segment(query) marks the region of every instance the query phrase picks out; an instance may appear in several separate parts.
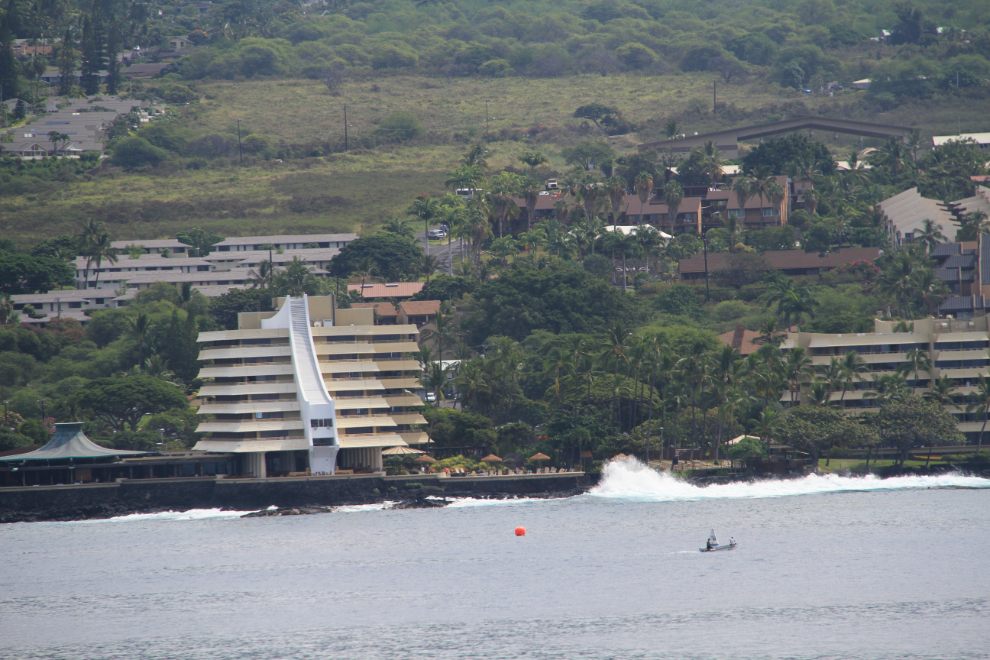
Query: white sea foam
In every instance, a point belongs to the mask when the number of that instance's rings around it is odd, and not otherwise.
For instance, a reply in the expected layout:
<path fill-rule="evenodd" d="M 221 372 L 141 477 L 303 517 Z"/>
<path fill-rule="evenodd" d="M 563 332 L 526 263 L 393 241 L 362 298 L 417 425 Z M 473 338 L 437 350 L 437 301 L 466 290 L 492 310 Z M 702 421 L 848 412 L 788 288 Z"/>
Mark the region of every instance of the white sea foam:
<path fill-rule="evenodd" d="M 252 511 L 229 511 L 218 509 L 193 509 L 186 511 L 172 511 L 144 514 L 133 514 L 102 519 L 71 521 L 71 524 L 92 524 L 151 521 L 179 521 L 232 518 L 238 518 Z"/>
<path fill-rule="evenodd" d="M 834 475 L 810 475 L 800 479 L 768 480 L 722 484 L 699 487 L 669 475 L 650 469 L 636 459 L 630 458 L 611 462 L 606 466 L 599 484 L 589 492 L 586 496 L 637 501 L 686 501 L 712 499 L 772 498 L 825 493 L 952 488 L 990 489 L 990 479 L 952 474 L 933 476 L 905 476 L 882 479 L 875 476 L 849 477 Z"/>

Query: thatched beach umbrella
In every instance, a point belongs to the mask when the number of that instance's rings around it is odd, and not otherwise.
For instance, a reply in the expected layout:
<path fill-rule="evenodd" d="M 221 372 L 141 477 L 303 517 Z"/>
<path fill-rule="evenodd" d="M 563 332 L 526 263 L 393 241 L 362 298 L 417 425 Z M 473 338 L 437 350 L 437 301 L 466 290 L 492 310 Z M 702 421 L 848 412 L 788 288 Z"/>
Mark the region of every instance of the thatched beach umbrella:
<path fill-rule="evenodd" d="M 382 456 L 414 455 L 419 454 L 426 454 L 423 451 L 405 446 L 397 446 L 395 447 L 391 447 L 382 451 Z"/>
<path fill-rule="evenodd" d="M 542 462 L 550 459 L 550 457 L 542 453 L 539 452 L 532 456 L 527 460 L 531 461 L 538 462 L 542 468 Z"/>
<path fill-rule="evenodd" d="M 499 463 L 503 463 L 503 459 L 493 454 L 490 454 L 487 456 L 480 460 L 492 466 Z"/>
<path fill-rule="evenodd" d="M 434 463 L 436 462 L 436 459 L 424 453 L 423 455 L 415 459 L 415 462 L 427 464 Z"/>

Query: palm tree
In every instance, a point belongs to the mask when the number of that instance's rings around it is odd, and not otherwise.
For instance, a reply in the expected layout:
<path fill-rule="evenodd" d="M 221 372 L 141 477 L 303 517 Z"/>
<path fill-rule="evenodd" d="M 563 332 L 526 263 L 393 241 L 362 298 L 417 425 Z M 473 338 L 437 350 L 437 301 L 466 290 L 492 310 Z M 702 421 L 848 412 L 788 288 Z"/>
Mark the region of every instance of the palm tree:
<path fill-rule="evenodd" d="M 905 381 L 903 374 L 899 372 L 895 372 L 890 374 L 874 375 L 871 384 L 870 392 L 874 393 L 878 404 L 900 401 L 909 389 Z"/>
<path fill-rule="evenodd" d="M 540 165 L 545 164 L 550 162 L 548 157 L 540 151 L 536 151 L 532 152 L 526 152 L 519 160 L 530 167 L 531 171 Z"/>
<path fill-rule="evenodd" d="M 827 406 L 831 396 L 831 388 L 825 380 L 816 379 L 811 386 L 808 396 L 811 405 L 818 406 Z"/>
<path fill-rule="evenodd" d="M 356 265 L 351 276 L 361 278 L 361 290 L 363 291 L 366 280 L 373 278 L 378 274 L 378 267 L 377 263 L 372 257 L 368 256 L 360 260 Z"/>
<path fill-rule="evenodd" d="M 394 217 L 388 222 L 382 226 L 382 230 L 412 239 L 416 232 L 410 226 L 407 222 L 401 220 L 398 218 Z"/>
<path fill-rule="evenodd" d="M 554 210 L 555 216 L 558 222 L 565 224 L 570 214 L 571 208 L 567 201 L 560 199 L 554 203 Z"/>
<path fill-rule="evenodd" d="M 931 219 L 925 219 L 923 222 L 923 229 L 915 237 L 918 241 L 925 245 L 926 252 L 930 254 L 939 245 L 947 240 L 943 233 L 940 225 Z"/>
<path fill-rule="evenodd" d="M 104 260 L 111 264 L 117 263 L 116 249 L 112 245 L 112 239 L 108 233 L 102 233 L 94 236 L 90 236 L 87 242 L 83 247 L 84 253 L 87 258 L 87 271 L 91 261 L 96 261 L 96 273 L 95 288 L 99 288 L 98 285 L 101 265 Z"/>
<path fill-rule="evenodd" d="M 641 204 L 645 205 L 653 189 L 653 178 L 651 174 L 647 172 L 642 172 L 635 177 L 634 187 L 641 203 Z"/>
<path fill-rule="evenodd" d="M 958 408 L 957 400 L 958 394 L 956 382 L 943 375 L 943 376 L 931 382 L 929 390 L 923 395 L 926 399 L 933 401 L 944 407 L 953 407 Z"/>
<path fill-rule="evenodd" d="M 714 140 L 708 140 L 700 149 L 702 170 L 707 174 L 712 184 L 716 184 L 721 180 L 723 173 L 724 159 Z"/>
<path fill-rule="evenodd" d="M 929 314 L 934 316 L 940 304 L 950 295 L 950 291 L 942 279 L 938 277 L 933 269 L 929 268 L 923 268 L 915 271 L 912 279 L 914 288 L 928 308 Z"/>
<path fill-rule="evenodd" d="M 535 213 L 536 207 L 541 191 L 539 186 L 535 180 L 531 179 L 526 179 L 520 191 L 525 204 L 527 216 L 527 231 L 531 231 L 535 220 Z"/>
<path fill-rule="evenodd" d="M 844 397 L 847 390 L 852 388 L 854 381 L 859 380 L 863 380 L 863 374 L 869 371 L 870 367 L 859 355 L 857 351 L 851 350 L 844 355 L 841 361 L 841 368 L 846 384 L 844 384 L 842 394 L 840 398 L 840 404 L 844 399 Z"/>
<path fill-rule="evenodd" d="M 598 181 L 593 179 L 587 179 L 578 186 L 578 195 L 581 200 L 587 218 L 593 218 L 595 214 L 596 203 L 604 191 L 602 184 Z"/>
<path fill-rule="evenodd" d="M 250 283 L 250 288 L 254 289 L 271 287 L 273 279 L 273 265 L 271 261 L 267 260 L 262 260 L 258 265 L 258 270 L 253 269 L 249 270 L 248 275 Z"/>
<path fill-rule="evenodd" d="M 809 289 L 804 286 L 795 289 L 793 280 L 788 279 L 775 284 L 776 290 L 768 297 L 768 303 L 777 302 L 778 315 L 782 316 L 788 331 L 795 322 L 800 323 L 801 317 L 805 315 L 813 316 L 817 303 L 812 296 Z"/>
<path fill-rule="evenodd" d="M 138 342 L 138 365 L 143 364 L 144 360 L 144 347 L 147 342 L 152 326 L 151 319 L 147 313 L 141 312 L 136 316 L 127 318 L 128 325 L 127 330 L 128 334 Z"/>
<path fill-rule="evenodd" d="M 425 286 L 426 292 L 426 296 L 429 297 L 430 285 L 431 276 L 441 270 L 442 265 L 438 257 L 427 254 L 423 254 L 420 261 L 419 270 L 421 275 L 425 276 L 426 280 Z"/>
<path fill-rule="evenodd" d="M 983 423 L 978 438 L 977 448 L 982 447 L 982 439 L 987 423 L 988 412 L 990 412 L 990 379 L 982 375 L 979 376 L 975 391 L 969 395 L 970 405 L 966 408 L 967 413 L 980 412 Z M 978 417 L 977 421 L 981 421 Z"/>
<path fill-rule="evenodd" d="M 900 308 L 901 316 L 907 318 L 909 314 L 908 306 L 916 291 L 915 280 L 915 273 L 916 261 L 906 249 L 895 254 L 882 275 L 878 283 L 881 291 L 896 300 Z"/>
<path fill-rule="evenodd" d="M 770 201 L 775 206 L 780 219 L 777 224 L 784 224 L 784 219 L 785 211 L 783 203 L 786 198 L 786 193 L 783 187 L 778 182 L 774 181 L 767 189 L 767 193 Z"/>
<path fill-rule="evenodd" d="M 674 180 L 670 180 L 664 187 L 664 201 L 668 208 L 668 219 L 670 223 L 670 233 L 673 234 L 675 230 L 676 219 L 680 205 L 684 198 L 684 191 L 680 184 Z"/>
<path fill-rule="evenodd" d="M 278 296 L 300 296 L 304 293 L 313 293 L 317 281 L 306 261 L 295 256 L 291 261 L 287 263 L 283 269 L 275 274 L 274 283 L 274 290 Z"/>
<path fill-rule="evenodd" d="M 956 235 L 955 241 L 976 241 L 981 234 L 990 234 L 990 225 L 987 214 L 981 211 L 977 211 L 963 215 L 958 222 L 959 226 Z"/>
<path fill-rule="evenodd" d="M 474 192 L 478 189 L 478 185 L 485 180 L 484 171 L 478 164 L 464 166 L 448 174 L 448 178 L 445 182 L 445 186 L 454 190 L 467 189 Z"/>
<path fill-rule="evenodd" d="M 739 208 L 742 210 L 743 216 L 745 219 L 745 209 L 747 201 L 752 195 L 752 179 L 745 176 L 738 176 L 733 181 L 732 189 L 735 194 Z"/>
<path fill-rule="evenodd" d="M 760 205 L 762 209 L 764 198 L 768 200 L 772 199 L 774 191 L 773 187 L 777 182 L 775 177 L 765 172 L 759 172 L 750 180 L 750 196 L 757 196 L 760 200 Z"/>
<path fill-rule="evenodd" d="M 626 189 L 626 181 L 623 177 L 614 176 L 606 180 L 605 185 L 611 207 L 612 212 L 613 230 L 617 225 L 619 212 L 622 207 L 625 197 Z"/>
<path fill-rule="evenodd" d="M 568 355 L 565 349 L 558 346 L 552 346 L 548 352 L 543 362 L 544 376 L 552 378 L 556 402 L 559 409 L 561 396 L 561 384 L 568 362 Z"/>
<path fill-rule="evenodd" d="M 821 191 L 815 188 L 808 188 L 802 193 L 801 200 L 805 205 L 809 216 L 814 216 L 822 197 Z"/>
<path fill-rule="evenodd" d="M 489 185 L 489 190 L 495 215 L 498 222 L 500 238 L 504 236 L 504 223 L 508 216 L 511 209 L 516 207 L 513 197 L 518 194 L 525 180 L 521 176 L 506 172 L 502 172 L 493 178 Z"/>
<path fill-rule="evenodd" d="M 437 343 L 438 355 L 438 360 L 443 363 L 444 345 L 451 345 L 457 337 L 457 324 L 456 317 L 451 313 L 445 313 L 440 309 L 434 319 L 434 328 L 424 328 L 421 332 L 422 340 L 435 339 Z"/>
<path fill-rule="evenodd" d="M 611 423 L 614 429 L 616 417 L 618 373 L 620 363 L 627 361 L 627 355 L 632 335 L 631 331 L 620 321 L 616 321 L 605 330 L 605 349 L 602 354 L 602 359 L 613 363 L 613 394 Z"/>
<path fill-rule="evenodd" d="M 636 228 L 632 236 L 639 249 L 645 254 L 646 260 L 646 273 L 649 274 L 650 270 L 649 266 L 651 255 L 654 249 L 664 242 L 659 231 L 653 226 L 644 224 Z"/>
<path fill-rule="evenodd" d="M 438 217 L 441 211 L 439 201 L 435 198 L 425 195 L 419 195 L 407 211 L 410 215 L 420 219 L 424 222 L 424 251 L 428 252 L 429 248 L 428 239 L 428 232 L 430 223 Z"/>
<path fill-rule="evenodd" d="M 488 164 L 486 158 L 489 152 L 486 146 L 479 141 L 471 146 L 462 159 L 462 164 L 467 167 L 478 167 L 482 172 L 487 171 Z"/>
<path fill-rule="evenodd" d="M 784 378 L 788 382 L 791 395 L 791 405 L 793 406 L 797 401 L 801 388 L 802 383 L 812 376 L 814 372 L 813 363 L 811 357 L 807 355 L 806 349 L 802 347 L 795 347 L 788 352 L 784 365 Z"/>
<path fill-rule="evenodd" d="M 506 265 L 508 257 L 519 253 L 519 249 L 517 241 L 510 236 L 506 236 L 498 239 L 492 242 L 490 250 L 492 254 L 499 258 L 501 264 Z"/>

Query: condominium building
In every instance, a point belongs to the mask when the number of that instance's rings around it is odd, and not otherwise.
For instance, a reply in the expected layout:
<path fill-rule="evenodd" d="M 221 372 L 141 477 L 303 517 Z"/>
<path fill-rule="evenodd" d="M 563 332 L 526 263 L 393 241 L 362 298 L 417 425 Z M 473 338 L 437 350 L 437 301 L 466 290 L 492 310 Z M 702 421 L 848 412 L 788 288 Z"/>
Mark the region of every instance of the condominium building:
<path fill-rule="evenodd" d="M 200 378 L 209 379 L 199 390 L 203 403 L 198 413 L 213 416 L 196 430 L 210 435 L 197 443 L 195 449 L 236 454 L 238 474 L 260 478 L 308 474 L 373 473 L 382 470 L 382 450 L 389 447 L 425 444 L 429 437 L 416 427 L 426 422 L 418 410 L 423 401 L 409 391 L 419 387 L 420 364 L 411 354 L 418 350 L 416 325 L 376 325 L 373 309 L 336 309 L 333 296 L 309 297 L 275 299 L 276 312 L 251 312 L 238 314 L 238 329 L 200 333 Z"/>
<path fill-rule="evenodd" d="M 919 350 L 931 361 L 932 371 L 921 371 L 917 376 L 910 370 L 906 375 L 908 385 L 914 387 L 917 394 L 925 395 L 932 381 L 945 376 L 955 383 L 958 402 L 962 403 L 967 395 L 975 391 L 978 378 L 990 374 L 990 328 L 987 315 L 964 319 L 947 319 L 927 318 L 906 323 L 910 331 L 901 331 L 900 322 L 876 320 L 874 333 L 834 334 L 790 333 L 782 346 L 784 350 L 803 347 L 817 370 L 828 366 L 832 358 L 841 358 L 854 350 L 868 366 L 868 371 L 859 375 L 850 390 L 832 392 L 829 405 L 836 405 L 854 412 L 879 410 L 876 393 L 873 389 L 878 378 L 906 368 L 912 351 Z M 983 423 L 978 413 L 967 413 L 963 406 L 947 406 L 948 411 L 959 420 L 958 428 L 973 442 Z M 790 403 L 791 393 L 785 392 L 781 400 L 786 405 Z M 802 402 L 808 402 L 808 390 L 799 394 Z"/>

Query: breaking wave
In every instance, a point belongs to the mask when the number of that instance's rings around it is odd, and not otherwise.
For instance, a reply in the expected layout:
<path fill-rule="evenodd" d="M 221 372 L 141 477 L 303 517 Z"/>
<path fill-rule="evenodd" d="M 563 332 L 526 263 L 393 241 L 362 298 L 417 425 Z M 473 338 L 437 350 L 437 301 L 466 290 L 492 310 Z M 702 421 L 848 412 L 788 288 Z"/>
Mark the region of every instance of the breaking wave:
<path fill-rule="evenodd" d="M 811 475 L 797 479 L 775 479 L 712 485 L 700 487 L 664 473 L 649 469 L 636 459 L 630 458 L 607 463 L 600 482 L 586 496 L 647 502 L 690 501 L 713 499 L 747 499 L 772 498 L 827 493 L 955 488 L 990 489 L 990 479 L 952 474 L 933 476 L 905 476 L 882 479 L 875 476 L 851 477 L 835 475 Z"/>
<path fill-rule="evenodd" d="M 195 509 L 184 511 L 172 511 L 144 514 L 132 514 L 102 519 L 71 521 L 70 524 L 97 524 L 131 522 L 164 521 L 182 521 L 229 518 L 238 518 L 252 511 L 228 511 L 215 508 L 213 509 Z"/>

